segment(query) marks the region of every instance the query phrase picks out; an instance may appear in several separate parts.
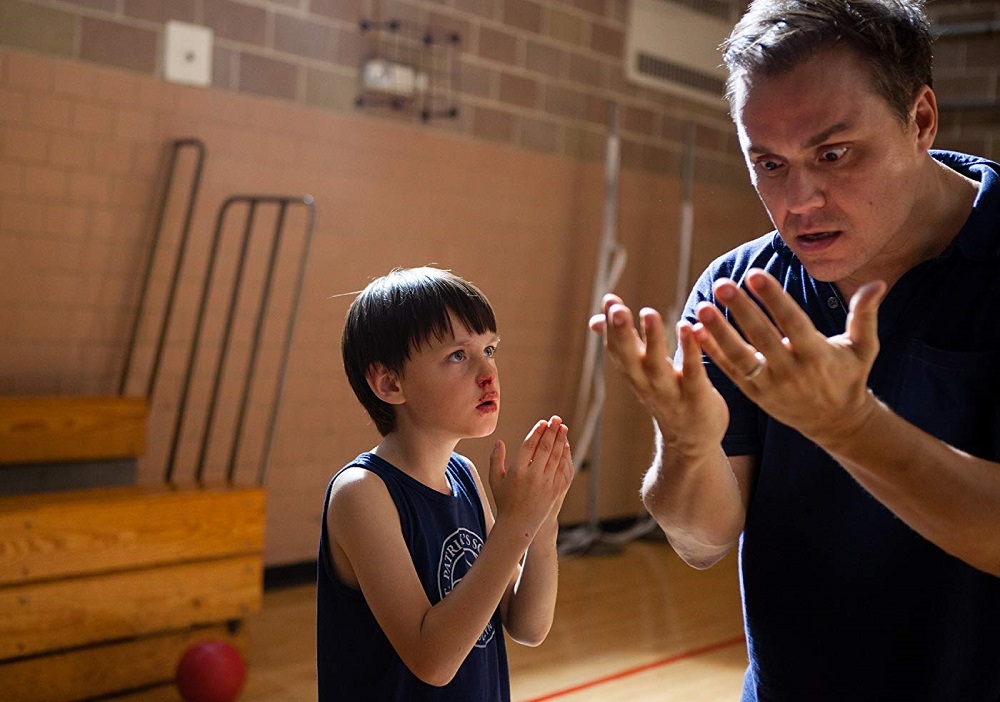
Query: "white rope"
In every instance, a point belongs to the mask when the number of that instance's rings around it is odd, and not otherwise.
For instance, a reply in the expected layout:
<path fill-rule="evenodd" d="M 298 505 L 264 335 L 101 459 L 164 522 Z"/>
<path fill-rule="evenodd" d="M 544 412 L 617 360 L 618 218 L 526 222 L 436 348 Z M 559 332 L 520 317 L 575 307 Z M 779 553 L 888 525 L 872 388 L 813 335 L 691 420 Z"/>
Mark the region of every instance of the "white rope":
<path fill-rule="evenodd" d="M 597 512 L 600 470 L 599 462 L 591 456 L 599 431 L 606 392 L 603 369 L 603 341 L 597 334 L 588 334 L 574 420 L 583 417 L 583 426 L 578 439 L 574 443 L 574 459 L 578 467 L 586 466 L 590 471 L 588 503 L 588 519 L 585 525 L 561 534 L 559 550 L 560 554 L 582 553 L 601 545 L 616 550 L 626 543 L 656 531 L 657 525 L 651 516 L 643 516 L 629 529 L 612 534 L 604 533 L 600 527 Z M 591 300 L 591 314 L 601 313 L 603 296 L 615 288 L 626 264 L 627 254 L 617 235 L 617 190 L 620 159 L 616 106 L 611 104 L 605 168 L 605 196 L 601 245 L 599 249 Z M 686 129 L 682 182 L 683 188 L 680 222 L 676 287 L 670 321 L 679 319 L 688 293 L 693 234 L 694 209 L 693 204 L 694 142 L 694 124 L 689 122 Z M 677 346 L 673 324 L 666 324 L 671 354 Z"/>

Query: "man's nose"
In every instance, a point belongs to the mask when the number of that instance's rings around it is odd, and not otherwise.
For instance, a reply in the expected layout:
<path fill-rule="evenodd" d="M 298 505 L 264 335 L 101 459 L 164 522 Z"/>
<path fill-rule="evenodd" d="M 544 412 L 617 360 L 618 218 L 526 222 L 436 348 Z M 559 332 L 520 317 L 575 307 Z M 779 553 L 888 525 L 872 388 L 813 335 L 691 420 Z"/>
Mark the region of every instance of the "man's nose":
<path fill-rule="evenodd" d="M 825 202 L 825 196 L 824 185 L 820 176 L 807 168 L 790 169 L 786 178 L 785 187 L 785 197 L 787 210 L 795 214 L 802 214 L 808 211 L 822 206 Z"/>

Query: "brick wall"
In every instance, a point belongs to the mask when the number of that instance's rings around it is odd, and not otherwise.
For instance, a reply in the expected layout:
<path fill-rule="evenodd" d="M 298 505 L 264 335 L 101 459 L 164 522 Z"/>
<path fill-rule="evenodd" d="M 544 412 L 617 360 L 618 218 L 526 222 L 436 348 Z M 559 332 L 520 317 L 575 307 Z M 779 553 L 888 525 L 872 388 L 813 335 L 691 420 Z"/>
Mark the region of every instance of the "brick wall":
<path fill-rule="evenodd" d="M 422 121 L 355 108 L 357 43 L 356 17 L 367 10 L 347 0 L 223 3 L 206 0 L 3 0 L 0 4 L 0 394 L 114 394 L 139 288 L 169 141 L 195 135 L 207 144 L 209 159 L 192 231 L 204 243 L 220 203 L 233 192 L 311 193 L 320 210 L 269 482 L 268 563 L 313 558 L 321 492 L 332 470 L 377 440 L 343 379 L 338 339 L 350 292 L 395 266 L 437 263 L 480 283 L 496 305 L 504 339 L 501 358 L 506 403 L 497 436 L 515 442 L 536 417 L 557 412 L 572 418 L 603 202 L 604 117 L 608 99 L 622 103 L 623 160 L 619 228 L 630 258 L 619 289 L 631 302 L 666 308 L 674 301 L 678 213 L 680 136 L 688 119 L 698 124 L 698 184 L 695 190 L 695 273 L 717 254 L 769 226 L 732 145 L 731 128 L 724 115 L 622 84 L 619 58 L 601 49 L 622 31 L 622 2 L 410 2 L 407 17 L 463 22 L 463 77 L 459 120 Z M 940 144 L 997 156 L 998 35 L 966 34 L 942 39 L 938 47 L 938 88 L 945 110 Z M 601 517 L 636 514 L 638 479 L 649 457 L 651 423 L 613 373 L 602 443 Z M 163 23 L 169 17 L 208 24 L 217 32 L 214 87 L 197 89 L 161 81 L 159 52 Z M 167 396 L 156 401 L 144 480 L 158 480 L 171 406 Z M 996 20 L 998 3 L 934 3 L 930 6 L 943 21 L 962 24 Z M 564 518 L 576 522 L 586 516 L 587 476 L 582 476 L 568 498 Z M 306 18 L 315 25 L 293 42 L 278 25 Z M 485 466 L 489 441 L 464 443 L 461 449 Z M 330 61 L 301 55 L 315 42 L 335 52 Z"/>
<path fill-rule="evenodd" d="M 6 0 L 0 10 L 0 45 L 59 55 L 154 76 L 164 75 L 161 56 L 164 22 L 172 19 L 206 26 L 214 30 L 213 86 L 221 89 L 277 98 L 326 109 L 357 111 L 358 68 L 380 40 L 392 41 L 392 34 L 360 30 L 359 19 L 400 19 L 406 26 L 458 32 L 461 41 L 453 57 L 458 118 L 433 120 L 428 129 L 451 131 L 538 152 L 560 154 L 591 161 L 601 160 L 610 100 L 621 105 L 624 167 L 674 174 L 678 168 L 686 119 L 696 120 L 705 178 L 741 178 L 737 147 L 722 103 L 713 109 L 626 83 L 623 68 L 627 0 L 386 0 L 78 0 Z M 709 5 L 725 19 L 735 18 L 738 0 L 717 0 Z M 365 113 L 377 119 L 412 119 L 386 110 L 366 108 Z"/>
<path fill-rule="evenodd" d="M 971 0 L 964 2 L 945 2 L 941 0 L 927 4 L 928 15 L 944 31 L 935 44 L 935 88 L 941 108 L 941 128 L 937 142 L 938 146 L 984 155 L 996 160 L 1000 159 L 1000 2 Z"/>
<path fill-rule="evenodd" d="M 192 135 L 204 140 L 208 155 L 192 228 L 192 260 L 203 258 L 220 204 L 232 193 L 312 194 L 318 205 L 318 215 L 269 478 L 268 563 L 313 558 L 322 490 L 332 471 L 378 439 L 346 384 L 339 354 L 339 335 L 350 294 L 393 267 L 434 263 L 469 277 L 485 289 L 496 307 L 504 340 L 500 358 L 505 404 L 497 436 L 516 443 L 535 419 L 557 412 L 571 419 L 581 363 L 604 192 L 602 164 L 483 141 L 413 123 L 309 107 L 277 99 L 177 85 L 131 71 L 30 52 L 0 49 L 0 392 L 6 394 L 115 394 L 137 301 L 164 175 L 168 143 Z M 678 179 L 645 170 L 622 170 L 618 225 L 630 259 L 619 289 L 638 304 L 670 305 L 674 293 L 680 190 Z M 651 440 L 649 420 L 615 377 L 608 388 L 617 409 L 604 430 L 608 464 L 602 476 L 601 515 L 634 514 L 639 508 L 636 490 Z M 750 187 L 701 182 L 697 188 L 694 269 L 768 223 Z M 199 278 L 197 272 L 185 279 L 165 380 L 154 395 L 147 453 L 139 470 L 143 481 L 160 481 L 172 433 L 185 340 L 189 338 Z M 184 431 L 177 480 L 189 480 L 200 436 Z M 582 479 L 568 498 L 565 519 L 579 522 L 585 514 L 587 480 Z M 463 444 L 462 450 L 486 466 L 488 440 Z M 253 480 L 256 454 L 240 457 L 238 480 Z M 206 474 L 215 477 L 228 446 L 212 449 Z M 167 234 L 175 237 L 180 211 L 174 196 L 166 221 Z M 220 428 L 232 421 L 234 400 L 216 418 Z M 237 252 L 226 248 L 219 266 L 232 266 Z M 210 383 L 199 375 L 198 393 Z M 260 431 L 250 435 L 259 449 Z"/>
<path fill-rule="evenodd" d="M 212 86 L 225 90 L 279 98 L 325 109 L 357 111 L 358 67 L 377 47 L 381 32 L 360 30 L 359 20 L 401 19 L 405 26 L 457 32 L 461 40 L 453 57 L 458 118 L 433 120 L 428 129 L 451 131 L 535 151 L 560 154 L 591 161 L 600 161 L 610 101 L 621 105 L 624 167 L 674 174 L 678 168 L 685 121 L 695 120 L 702 164 L 698 177 L 740 180 L 738 149 L 725 112 L 633 85 L 625 80 L 622 63 L 629 0 L 201 0 L 6 0 L 0 7 L 0 45 L 58 55 L 161 77 L 164 22 L 174 20 L 203 25 L 214 30 Z M 927 13 L 942 27 L 967 31 L 946 34 L 938 43 L 937 86 L 944 106 L 941 146 L 997 156 L 1000 43 L 995 25 L 991 35 L 988 23 L 1000 21 L 1000 3 L 984 0 L 930 0 Z M 689 3 L 726 21 L 735 20 L 743 4 L 740 0 Z M 413 119 L 379 108 L 363 108 L 374 119 Z"/>

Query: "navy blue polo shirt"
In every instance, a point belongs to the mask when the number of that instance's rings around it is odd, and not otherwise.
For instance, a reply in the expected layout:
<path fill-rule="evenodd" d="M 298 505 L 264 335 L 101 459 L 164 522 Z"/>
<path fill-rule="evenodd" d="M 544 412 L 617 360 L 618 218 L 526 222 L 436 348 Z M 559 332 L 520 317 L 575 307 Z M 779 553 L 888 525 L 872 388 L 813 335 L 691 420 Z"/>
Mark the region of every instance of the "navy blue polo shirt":
<path fill-rule="evenodd" d="M 727 400 L 732 417 L 723 446 L 728 455 L 755 455 L 760 459 L 740 546 L 740 572 L 750 664 L 746 673 L 743 702 L 1000 701 L 1000 579 L 971 567 L 924 539 L 880 504 L 822 449 L 770 417 L 749 400 L 708 360 L 710 378 Z M 868 380 L 874 393 L 904 419 L 957 448 L 986 459 L 1000 462 L 1000 276 L 996 273 L 1000 249 L 1000 165 L 983 159 L 949 152 L 933 152 L 936 159 L 981 183 L 971 216 L 950 246 L 942 254 L 911 269 L 891 289 L 879 309 L 880 352 Z M 698 301 L 713 300 L 711 283 L 723 275 L 741 283 L 750 267 L 766 269 L 805 310 L 820 331 L 829 336 L 844 332 L 847 313 L 845 302 L 832 284 L 814 280 L 775 232 L 741 246 L 712 263 L 694 288 L 684 315 L 691 320 Z"/>

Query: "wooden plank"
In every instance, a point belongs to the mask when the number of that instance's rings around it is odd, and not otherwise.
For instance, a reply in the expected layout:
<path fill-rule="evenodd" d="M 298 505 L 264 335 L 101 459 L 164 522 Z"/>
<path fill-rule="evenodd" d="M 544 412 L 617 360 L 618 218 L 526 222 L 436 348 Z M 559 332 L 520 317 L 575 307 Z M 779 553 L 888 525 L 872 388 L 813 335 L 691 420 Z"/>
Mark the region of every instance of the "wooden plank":
<path fill-rule="evenodd" d="M 53 397 L 0 397 L 0 464 L 18 464 L 40 462 L 79 461 L 113 458 L 132 458 L 140 456 L 144 450 L 147 410 L 145 398 L 125 397 L 89 397 L 57 396 Z"/>
<path fill-rule="evenodd" d="M 90 644 L 242 618 L 260 609 L 263 580 L 262 556 L 257 555 L 202 562 L 0 588 L 0 660 L 31 655 Z"/>
<path fill-rule="evenodd" d="M 171 682 L 119 695 L 114 695 L 101 698 L 101 702 L 184 702 L 175 683 Z"/>
<path fill-rule="evenodd" d="M 166 485 L 153 488 L 135 487 L 87 490 L 62 493 L 0 497 L 0 585 L 172 563 L 262 552 L 264 544 L 265 488 L 174 489 Z"/>
<path fill-rule="evenodd" d="M 156 685 L 154 696 L 147 692 L 136 692 L 112 698 L 121 702 L 135 702 L 154 699 L 180 701 L 180 696 L 173 684 L 174 673 L 179 659 L 188 646 L 197 641 L 211 639 L 224 639 L 242 651 L 246 651 L 246 634 L 231 635 L 225 625 L 207 627 L 64 652 L 52 655 L 0 663 L 0 687 L 5 702 L 73 702 Z"/>

